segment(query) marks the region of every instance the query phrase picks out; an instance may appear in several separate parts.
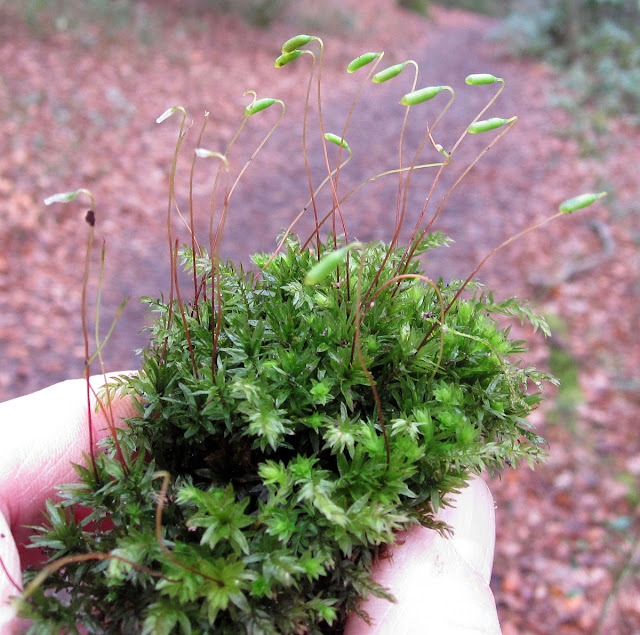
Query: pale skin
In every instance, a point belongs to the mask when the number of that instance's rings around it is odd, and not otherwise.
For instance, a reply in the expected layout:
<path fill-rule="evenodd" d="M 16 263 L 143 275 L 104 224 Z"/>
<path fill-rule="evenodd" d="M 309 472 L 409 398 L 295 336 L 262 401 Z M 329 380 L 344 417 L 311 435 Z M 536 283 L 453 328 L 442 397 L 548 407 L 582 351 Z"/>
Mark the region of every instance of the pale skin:
<path fill-rule="evenodd" d="M 500 632 L 494 599 L 489 586 L 494 551 L 495 523 L 493 499 L 485 482 L 476 477 L 457 499 L 456 505 L 441 512 L 439 517 L 455 529 L 454 538 L 442 539 L 435 532 L 420 528 L 400 537 L 392 556 L 377 563 L 375 574 L 377 581 L 390 589 L 398 601 L 393 603 L 373 598 L 365 603 L 364 607 L 372 619 L 372 626 L 354 617 L 347 622 L 346 635 L 442 633 L 453 635 L 471 633 L 495 634 Z M 55 495 L 55 485 L 75 481 L 77 476 L 70 463 L 83 463 L 82 454 L 89 451 L 89 436 L 86 382 L 80 379 L 60 383 L 43 390 L 0 404 L 0 433 L 2 440 L 0 455 L 0 554 L 4 567 L 0 567 L 0 634 L 20 633 L 23 627 L 6 600 L 18 592 L 13 582 L 21 586 L 22 568 L 34 560 L 33 550 L 25 550 L 30 533 L 24 526 L 41 524 L 44 502 Z M 135 414 L 130 399 L 115 399 L 111 405 L 115 422 Z M 94 412 L 91 417 L 94 441 L 109 434 L 105 412 Z M 103 377 L 90 378 L 95 391 L 103 384 Z"/>

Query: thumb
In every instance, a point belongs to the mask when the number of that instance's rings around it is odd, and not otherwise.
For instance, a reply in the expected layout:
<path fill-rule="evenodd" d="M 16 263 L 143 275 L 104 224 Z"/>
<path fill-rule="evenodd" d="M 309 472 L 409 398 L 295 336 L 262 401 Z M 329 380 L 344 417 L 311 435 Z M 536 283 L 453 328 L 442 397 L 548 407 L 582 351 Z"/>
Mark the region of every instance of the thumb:
<path fill-rule="evenodd" d="M 23 526 L 37 524 L 47 499 L 55 496 L 55 486 L 78 480 L 71 463 L 84 464 L 83 454 L 90 451 L 90 437 L 94 442 L 109 434 L 108 420 L 113 416 L 113 424 L 120 425 L 120 418 L 135 416 L 135 411 L 131 399 L 112 398 L 111 408 L 103 408 L 96 412 L 93 391 L 98 391 L 104 384 L 104 376 L 92 376 L 90 380 L 91 421 L 92 435 L 89 431 L 89 415 L 87 399 L 87 385 L 84 379 L 70 380 L 59 383 L 34 393 L 0 404 L 0 429 L 3 441 L 3 453 L 0 457 L 0 505 L 19 545 L 23 543 L 28 532 Z"/>
<path fill-rule="evenodd" d="M 345 635 L 370 635 L 428 633 L 455 635 L 471 633 L 499 634 L 500 630 L 495 603 L 489 584 L 492 566 L 495 537 L 495 516 L 492 496 L 486 484 L 480 478 L 476 478 L 455 498 L 454 507 L 442 511 L 438 517 L 454 528 L 453 538 L 443 538 L 435 531 L 420 527 L 400 536 L 391 550 L 391 557 L 378 562 L 374 570 L 375 580 L 388 588 L 398 601 L 394 604 L 384 599 L 369 597 L 361 606 L 371 618 L 372 626 L 353 615 L 347 623 Z"/>
<path fill-rule="evenodd" d="M 77 476 L 70 463 L 83 463 L 83 452 L 90 451 L 88 422 L 87 385 L 84 379 L 63 382 L 37 392 L 0 404 L 0 432 L 4 441 L 0 462 L 0 633 L 20 632 L 12 605 L 7 603 L 8 598 L 19 593 L 22 580 L 21 568 L 37 552 L 26 552 L 23 548 L 31 531 L 25 527 L 37 523 L 46 500 L 55 495 L 55 486 L 61 483 L 76 481 Z M 114 397 L 109 408 L 94 412 L 91 420 L 94 442 L 109 433 L 107 419 L 113 417 L 114 425 L 121 425 L 120 420 L 135 414 L 132 400 Z M 96 391 L 104 384 L 104 376 L 90 377 L 91 387 Z M 91 393 L 91 408 L 93 412 L 96 401 Z"/>

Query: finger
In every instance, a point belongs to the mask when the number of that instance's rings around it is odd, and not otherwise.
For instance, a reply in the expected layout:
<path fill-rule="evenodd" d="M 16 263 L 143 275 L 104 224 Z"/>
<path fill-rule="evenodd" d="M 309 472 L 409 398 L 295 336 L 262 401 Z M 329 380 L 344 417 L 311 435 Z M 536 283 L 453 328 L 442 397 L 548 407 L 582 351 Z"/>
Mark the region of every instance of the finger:
<path fill-rule="evenodd" d="M 445 511 L 439 517 L 452 525 L 456 533 L 454 538 L 443 538 L 434 531 L 419 527 L 401 537 L 391 551 L 391 557 L 377 562 L 374 574 L 375 579 L 390 590 L 397 599 L 396 604 L 377 598 L 370 598 L 361 605 L 373 621 L 372 627 L 354 616 L 347 622 L 346 635 L 368 635 L 426 633 L 457 635 L 467 633 L 500 634 L 500 629 L 494 599 L 489 586 L 495 538 L 495 521 L 493 501 L 486 484 L 477 478 L 457 497 L 456 508 Z"/>
<path fill-rule="evenodd" d="M 28 530 L 23 526 L 37 524 L 45 501 L 55 494 L 55 485 L 78 480 L 70 462 L 83 463 L 83 453 L 90 450 L 90 438 L 95 442 L 110 433 L 107 421 L 112 419 L 115 425 L 121 425 L 121 419 L 135 415 L 135 409 L 130 399 L 115 398 L 109 407 L 95 412 L 95 394 L 104 384 L 104 376 L 90 377 L 91 424 L 92 434 L 89 433 L 89 424 L 86 380 L 81 379 L 63 382 L 29 395 L 0 404 L 0 430 L 3 440 L 3 452 L 0 458 L 0 612 L 0 633 L 22 633 L 22 621 L 16 618 L 13 608 L 6 600 L 18 593 L 22 584 L 22 566 L 37 552 L 24 550 L 23 546 L 28 540 Z"/>
<path fill-rule="evenodd" d="M 25 542 L 27 533 L 23 526 L 37 523 L 46 500 L 55 495 L 55 486 L 61 483 L 77 481 L 77 476 L 70 463 L 84 464 L 83 454 L 90 451 L 90 435 L 95 441 L 109 434 L 108 418 L 112 415 L 105 409 L 95 412 L 95 398 L 91 392 L 91 426 L 93 434 L 89 434 L 87 392 L 86 381 L 81 379 L 63 382 L 29 395 L 0 404 L 0 428 L 3 440 L 3 452 L 0 458 L 0 508 L 13 532 L 18 546 Z M 136 414 L 131 399 L 115 398 L 111 408 L 115 424 L 120 425 L 121 419 Z M 90 379 L 93 390 L 97 392 L 104 383 L 103 376 L 95 376 Z"/>
<path fill-rule="evenodd" d="M 454 534 L 450 541 L 465 561 L 477 572 L 487 584 L 490 582 L 494 556 L 495 540 L 495 505 L 490 491 L 485 481 L 478 477 L 474 477 L 455 499 L 455 506 L 446 508 L 438 517 L 454 528 Z"/>

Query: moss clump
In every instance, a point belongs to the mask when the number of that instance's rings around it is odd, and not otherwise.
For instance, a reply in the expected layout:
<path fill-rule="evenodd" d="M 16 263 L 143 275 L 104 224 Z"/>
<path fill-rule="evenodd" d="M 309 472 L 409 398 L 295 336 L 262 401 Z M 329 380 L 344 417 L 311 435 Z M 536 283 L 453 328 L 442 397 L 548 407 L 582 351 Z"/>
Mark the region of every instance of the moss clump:
<path fill-rule="evenodd" d="M 149 347 L 142 352 L 142 373 L 115 381 L 115 388 L 140 396 L 139 413 L 118 436 L 124 465 L 110 436 L 95 459 L 97 472 L 78 466 L 81 484 L 62 487 L 62 503 L 49 506 L 49 521 L 33 541 L 52 558 L 89 553 L 109 554 L 106 559 L 71 562 L 49 575 L 22 610 L 36 621 L 33 632 L 62 627 L 74 633 L 78 622 L 93 632 L 323 633 L 338 629 L 366 594 L 388 596 L 370 577 L 371 562 L 399 531 L 417 524 L 446 532 L 433 513 L 476 472 L 539 459 L 541 439 L 528 428 L 524 419 L 541 397 L 526 390 L 530 379 L 539 385 L 545 376 L 518 363 L 524 343 L 511 340 L 492 315 L 499 312 L 545 324 L 515 299 L 497 303 L 476 285 L 475 294 L 459 300 L 446 312 L 462 283 L 427 283 L 412 259 L 402 279 L 395 278 L 403 253 L 377 243 L 350 252 L 348 261 L 316 285 L 303 285 L 306 274 L 319 258 L 291 239 L 272 261 L 265 254 L 253 257 L 260 274 L 221 264 L 213 279 L 207 254 L 195 260 L 202 291 L 191 304 L 145 299 L 154 316 Z M 417 255 L 446 242 L 441 234 L 430 234 L 416 248 Z M 68 509 L 77 504 L 93 511 L 80 522 Z M 193 266 L 191 251 L 182 253 L 187 270 Z M 336 246 L 331 236 L 320 249 L 327 253 Z M 215 354 L 212 322 L 220 324 Z M 72 591 L 67 600 L 44 592 Z"/>

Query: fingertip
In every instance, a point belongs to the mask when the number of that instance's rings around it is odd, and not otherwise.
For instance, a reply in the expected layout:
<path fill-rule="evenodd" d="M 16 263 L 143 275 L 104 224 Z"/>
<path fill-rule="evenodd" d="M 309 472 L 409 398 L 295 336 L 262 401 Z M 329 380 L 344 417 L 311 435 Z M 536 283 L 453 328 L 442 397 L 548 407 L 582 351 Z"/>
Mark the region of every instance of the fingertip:
<path fill-rule="evenodd" d="M 46 499 L 54 495 L 57 484 L 77 481 L 77 475 L 71 463 L 83 463 L 85 454 L 90 451 L 90 439 L 94 442 L 112 432 L 113 426 L 122 427 L 121 419 L 134 416 L 136 412 L 132 399 L 115 397 L 108 406 L 94 412 L 95 395 L 105 383 L 104 375 L 90 377 L 91 390 L 87 393 L 86 379 L 68 380 L 0 405 L 2 422 L 7 424 L 3 440 L 3 454 L 0 458 L 0 503 L 5 507 L 18 544 L 22 544 L 27 533 L 23 526 L 36 524 Z M 91 407 L 91 434 L 88 425 L 88 412 L 89 400 Z"/>
<path fill-rule="evenodd" d="M 116 393 L 111 399 L 101 399 L 99 407 L 95 410 L 96 395 L 100 395 L 102 389 L 112 376 L 136 375 L 138 371 L 124 371 L 102 375 L 94 375 L 90 377 L 92 396 L 91 400 L 93 405 L 91 421 L 94 443 L 111 434 L 112 427 L 120 428 L 124 425 L 123 420 L 135 416 L 137 412 L 133 401 L 134 397 L 129 395 L 123 398 Z"/>
<path fill-rule="evenodd" d="M 453 545 L 467 563 L 477 572 L 487 584 L 490 582 L 493 564 L 495 545 L 495 506 L 493 498 L 488 486 L 482 478 L 474 476 L 466 488 L 456 496 L 452 507 L 448 508 L 442 515 L 442 519 L 455 529 L 451 541 Z"/>
<path fill-rule="evenodd" d="M 438 517 L 453 527 L 454 535 L 450 538 L 444 538 L 432 530 L 417 526 L 410 532 L 401 534 L 391 549 L 391 557 L 377 562 L 374 569 L 374 578 L 396 597 L 397 604 L 382 599 L 369 597 L 361 606 L 372 619 L 372 626 L 353 616 L 348 622 L 344 635 L 378 635 L 425 632 L 456 634 L 469 633 L 500 634 L 500 629 L 495 602 L 489 586 L 495 542 L 495 511 L 491 493 L 483 480 L 475 476 L 468 485 Z"/>

